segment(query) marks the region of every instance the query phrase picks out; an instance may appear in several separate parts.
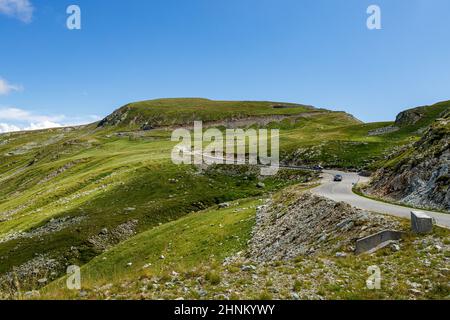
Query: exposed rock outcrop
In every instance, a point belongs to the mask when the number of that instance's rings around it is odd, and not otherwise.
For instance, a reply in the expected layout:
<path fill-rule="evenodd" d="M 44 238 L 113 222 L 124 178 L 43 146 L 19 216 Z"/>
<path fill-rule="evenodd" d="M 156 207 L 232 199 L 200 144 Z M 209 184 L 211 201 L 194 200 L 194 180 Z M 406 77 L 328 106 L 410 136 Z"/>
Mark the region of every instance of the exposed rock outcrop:
<path fill-rule="evenodd" d="M 113 230 L 109 230 L 106 228 L 102 229 L 100 233 L 88 239 L 89 243 L 94 246 L 95 249 L 101 251 L 105 251 L 115 245 L 131 237 L 136 234 L 136 230 L 138 225 L 138 220 L 131 220 L 127 222 L 120 225 Z"/>
<path fill-rule="evenodd" d="M 370 131 L 369 131 L 368 135 L 371 136 L 377 136 L 386 134 L 398 131 L 401 128 L 394 126 L 389 126 L 387 127 L 380 128 Z"/>
<path fill-rule="evenodd" d="M 31 260 L 15 268 L 10 272 L 0 275 L 0 300 L 4 294 L 15 296 L 24 288 L 33 286 L 36 287 L 41 287 L 56 279 L 64 269 L 61 261 L 58 260 L 47 255 L 40 254 Z"/>
<path fill-rule="evenodd" d="M 293 191 L 285 191 L 280 200 L 273 200 L 266 205 L 258 209 L 257 219 L 249 249 L 249 258 L 259 261 L 266 261 L 287 260 L 295 258 L 300 255 L 309 255 L 321 253 L 329 254 L 351 252 L 355 250 L 354 246 L 356 240 L 386 229 L 397 229 L 401 226 L 397 219 L 387 216 L 370 213 L 354 208 L 344 203 L 337 203 L 331 200 L 313 195 L 309 192 L 301 193 Z"/>
<path fill-rule="evenodd" d="M 60 231 L 72 225 L 78 224 L 83 221 L 87 217 L 81 216 L 77 217 L 64 217 L 55 219 L 51 219 L 49 222 L 42 226 L 30 231 L 26 232 L 19 232 L 11 233 L 3 237 L 0 237 L 0 244 L 10 241 L 18 239 L 29 239 L 38 238 L 42 236 Z"/>
<path fill-rule="evenodd" d="M 425 133 L 422 139 L 408 148 L 404 149 L 393 155 L 387 161 L 385 166 L 376 173 L 371 184 L 365 191 L 370 194 L 386 198 L 410 205 L 425 208 L 450 211 L 450 174 L 449 170 L 450 164 L 450 112 L 448 111 L 440 117 Z"/>
<path fill-rule="evenodd" d="M 399 127 L 411 125 L 415 124 L 423 118 L 425 114 L 424 112 L 424 108 L 422 107 L 417 107 L 419 108 L 410 109 L 402 112 L 397 116 L 396 120 L 395 125 Z"/>

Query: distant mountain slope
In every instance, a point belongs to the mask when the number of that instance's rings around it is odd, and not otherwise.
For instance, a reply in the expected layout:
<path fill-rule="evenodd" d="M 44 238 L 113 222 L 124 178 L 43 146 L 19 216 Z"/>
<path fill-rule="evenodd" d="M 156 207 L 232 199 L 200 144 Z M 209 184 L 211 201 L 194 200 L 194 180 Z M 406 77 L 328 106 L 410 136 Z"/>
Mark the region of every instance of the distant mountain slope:
<path fill-rule="evenodd" d="M 327 110 L 319 109 L 309 106 L 289 103 L 246 101 L 214 101 L 206 99 L 194 98 L 179 98 L 175 99 L 161 99 L 138 102 L 128 104 L 120 108 L 104 119 L 97 125 L 100 127 L 127 127 L 131 129 L 147 129 L 158 128 L 166 126 L 177 126 L 192 125 L 194 121 L 201 120 L 206 123 L 221 121 L 236 121 L 249 118 L 274 117 L 273 121 L 277 121 L 284 119 L 276 117 L 284 116 L 286 117 L 310 113 L 331 112 Z M 353 122 L 358 122 L 354 118 Z M 351 118 L 349 115 L 349 122 Z"/>
<path fill-rule="evenodd" d="M 377 173 L 371 185 L 367 191 L 372 194 L 392 199 L 410 205 L 428 208 L 450 211 L 450 112 L 449 105 L 447 102 L 447 108 L 435 122 L 427 130 L 419 141 L 390 156 L 383 166 Z M 423 109 L 412 109 L 409 113 L 404 113 L 399 116 L 401 122 L 415 125 L 423 119 Z"/>
<path fill-rule="evenodd" d="M 450 110 L 450 101 L 443 101 L 430 106 L 425 106 L 409 109 L 402 112 L 397 116 L 396 120 L 395 125 L 399 127 L 409 127 L 413 126 L 418 128 L 431 125 L 435 120 Z"/>
<path fill-rule="evenodd" d="M 326 117 L 315 117 L 310 120 L 308 126 L 303 127 L 299 126 L 292 130 L 286 131 L 283 135 L 282 147 L 285 160 L 293 164 L 309 164 L 320 163 L 327 167 L 342 168 L 349 168 L 361 170 L 369 169 L 375 171 L 384 165 L 386 158 L 396 149 L 401 148 L 405 145 L 418 141 L 429 126 L 446 111 L 450 109 L 450 101 L 444 101 L 433 105 L 406 110 L 399 115 L 396 122 L 390 122 L 359 124 L 348 123 L 342 115 L 333 114 L 334 120 L 330 115 Z"/>

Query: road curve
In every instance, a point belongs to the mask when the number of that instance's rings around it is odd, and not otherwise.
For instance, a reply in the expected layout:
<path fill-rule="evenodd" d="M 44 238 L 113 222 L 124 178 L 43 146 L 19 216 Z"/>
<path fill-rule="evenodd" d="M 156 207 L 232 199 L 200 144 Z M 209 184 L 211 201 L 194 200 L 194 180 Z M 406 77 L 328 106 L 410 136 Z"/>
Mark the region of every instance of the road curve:
<path fill-rule="evenodd" d="M 363 197 L 358 195 L 353 192 L 354 185 L 360 183 L 368 182 L 369 178 L 359 176 L 357 173 L 345 172 L 333 170 L 324 170 L 320 186 L 311 190 L 314 194 L 328 198 L 335 201 L 348 203 L 354 207 L 368 211 L 391 215 L 411 219 L 411 211 L 420 211 L 425 213 L 435 219 L 437 225 L 450 229 L 450 214 L 448 214 L 418 209 L 414 209 L 401 206 L 378 201 Z M 284 165 L 280 165 L 281 168 L 293 170 L 305 170 L 318 171 L 307 167 Z M 334 176 L 338 174 L 343 177 L 343 182 L 334 182 Z M 207 156 L 211 160 L 216 160 L 223 161 L 224 157 L 215 157 Z M 183 150 L 185 152 L 189 152 L 195 156 L 194 152 Z M 240 164 L 236 160 L 235 164 Z M 245 159 L 242 164 L 246 163 Z"/>
<path fill-rule="evenodd" d="M 353 206 L 364 210 L 406 218 L 411 218 L 411 213 L 414 209 L 372 200 L 358 195 L 353 192 L 353 187 L 355 183 L 366 182 L 370 179 L 359 176 L 357 173 L 352 173 L 329 170 L 325 170 L 323 173 L 323 178 L 319 187 L 313 189 L 312 192 L 317 195 L 323 196 L 333 200 L 347 203 Z M 421 211 L 434 218 L 437 224 L 450 229 L 450 214 L 447 214 L 418 209 L 415 211 Z M 338 174 L 343 176 L 343 182 L 334 182 L 334 176 Z"/>

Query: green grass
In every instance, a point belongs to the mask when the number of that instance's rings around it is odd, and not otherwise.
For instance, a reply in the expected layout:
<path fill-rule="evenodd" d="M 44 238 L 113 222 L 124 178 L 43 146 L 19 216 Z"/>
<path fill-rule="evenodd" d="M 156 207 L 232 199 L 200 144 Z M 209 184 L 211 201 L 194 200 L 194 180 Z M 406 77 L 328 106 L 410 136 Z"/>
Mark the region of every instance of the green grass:
<path fill-rule="evenodd" d="M 144 124 L 148 124 L 154 127 L 170 126 L 192 124 L 196 120 L 201 120 L 205 122 L 217 121 L 231 119 L 243 119 L 254 116 L 259 117 L 275 115 L 294 115 L 304 113 L 310 113 L 319 112 L 321 111 L 308 106 L 296 104 L 273 102 L 241 101 L 215 101 L 206 99 L 194 98 L 179 98 L 177 99 L 163 99 L 144 101 L 131 103 L 119 109 L 110 117 L 106 123 L 101 122 L 100 125 L 105 126 L 117 125 L 121 127 L 137 128 Z M 273 107 L 278 105 L 286 106 L 290 108 L 282 108 L 278 109 Z"/>
<path fill-rule="evenodd" d="M 171 163 L 170 156 L 174 143 L 170 142 L 171 128 L 162 128 L 143 132 L 138 130 L 141 124 L 148 123 L 156 127 L 192 124 L 193 120 L 214 121 L 279 115 L 292 116 L 282 121 L 269 123 L 266 128 L 280 128 L 282 158 L 288 162 L 300 164 L 321 164 L 332 167 L 349 168 L 377 168 L 385 154 L 393 148 L 420 139 L 419 129 L 428 124 L 449 106 L 448 102 L 425 108 L 426 116 L 417 125 L 402 127 L 400 131 L 381 136 L 368 136 L 368 131 L 388 126 L 392 122 L 362 124 L 345 113 L 315 109 L 307 106 L 272 102 L 231 102 L 200 99 L 166 99 L 129 104 L 108 119 L 114 123 L 114 117 L 126 115 L 118 126 L 109 125 L 99 128 L 97 124 L 71 129 L 56 129 L 0 135 L 0 239 L 17 232 L 32 231 L 47 224 L 51 219 L 66 217 L 86 217 L 80 223 L 35 239 L 18 239 L 0 244 L 0 274 L 28 261 L 38 253 L 44 253 L 63 258 L 64 262 L 84 265 L 102 253 L 88 241 L 104 228 L 113 229 L 119 225 L 134 219 L 139 221 L 136 232 L 142 234 L 156 227 L 173 224 L 192 212 L 198 212 L 222 202 L 251 197 L 263 197 L 290 184 L 302 182 L 313 177 L 306 174 L 283 171 L 276 177 L 265 179 L 266 189 L 257 188 L 258 177 L 246 167 L 232 168 L 218 167 L 202 172 L 191 166 L 178 167 Z M 78 255 L 71 255 L 71 247 L 77 248 Z M 276 109 L 274 105 L 283 105 L 289 108 Z M 260 125 L 248 123 L 250 127 L 258 128 Z"/>
<path fill-rule="evenodd" d="M 369 132 L 376 129 L 394 125 L 392 122 L 361 124 L 350 124 L 345 121 L 345 115 L 337 113 L 322 115 L 309 119 L 298 127 L 294 127 L 281 133 L 281 143 L 284 158 L 295 163 L 302 163 L 313 164 L 320 163 L 328 167 L 366 169 L 374 170 L 386 165 L 385 157 L 395 148 L 403 146 L 419 140 L 422 135 L 421 131 L 430 125 L 447 110 L 450 110 L 450 100 L 422 108 L 423 118 L 417 123 L 401 127 L 399 131 L 377 136 L 369 136 Z M 402 159 L 396 159 L 387 164 L 392 166 Z"/>
<path fill-rule="evenodd" d="M 250 232 L 254 222 L 256 206 L 261 202 L 257 200 L 248 199 L 235 202 L 227 209 L 210 209 L 200 212 L 191 214 L 178 220 L 171 222 L 142 233 L 132 238 L 101 255 L 82 267 L 82 278 L 83 288 L 87 290 L 113 282 L 118 283 L 143 276 L 162 276 L 173 271 L 187 273 L 195 267 L 210 261 L 219 261 L 244 249 L 250 236 Z M 68 297 L 77 295 L 65 289 L 65 281 L 63 279 L 52 284 L 44 290 L 45 296 L 55 298 Z M 209 272 L 206 276 L 208 281 L 213 285 L 220 283 L 220 277 L 217 273 Z M 144 269 L 144 265 L 150 265 Z M 132 266 L 127 265 L 131 262 Z"/>
<path fill-rule="evenodd" d="M 327 256 L 303 256 L 290 261 L 278 261 L 259 266 L 253 272 L 241 272 L 242 262 L 238 260 L 226 266 L 222 265 L 223 259 L 246 249 L 255 215 L 255 208 L 261 201 L 248 199 L 233 203 L 228 209 L 211 209 L 189 215 L 178 220 L 155 228 L 134 237 L 96 258 L 81 268 L 82 290 L 87 292 L 87 298 L 114 298 L 125 299 L 154 298 L 174 299 L 181 296 L 188 299 L 218 299 L 230 289 L 234 292 L 229 299 L 292 299 L 292 292 L 296 292 L 305 299 L 412 299 L 446 299 L 450 293 L 445 276 L 439 272 L 431 270 L 423 262 L 425 255 L 436 270 L 445 266 L 444 254 L 428 247 L 436 240 L 447 244 L 450 234 L 447 229 L 437 228 L 432 236 L 408 236 L 401 242 L 401 252 L 392 252 L 388 247 L 371 255 L 350 255 L 345 258 L 338 258 Z M 65 289 L 65 277 L 42 289 L 42 299 L 79 299 L 79 292 Z M 369 290 L 365 284 L 368 278 L 367 267 L 377 265 L 382 271 L 382 290 Z M 408 281 L 422 284 L 420 296 L 411 294 Z M 198 295 L 197 287 L 205 290 L 206 296 Z M 157 285 L 147 288 L 146 283 Z M 430 282 L 433 286 L 425 291 Z"/>
<path fill-rule="evenodd" d="M 72 201 L 69 206 L 63 205 L 59 206 L 54 203 L 52 198 L 45 199 L 49 203 L 34 204 L 33 208 L 42 204 L 44 209 L 38 212 L 18 214 L 16 218 L 1 224 L 0 229 L 5 235 L 13 230 L 33 230 L 44 225 L 52 218 L 71 217 L 85 217 L 86 219 L 63 230 L 44 235 L 37 241 L 33 239 L 19 239 L 0 244 L 0 254 L 11 257 L 0 265 L 0 271 L 4 272 L 30 259 L 35 252 L 48 253 L 54 256 L 67 255 L 71 247 L 77 247 L 81 256 L 73 259 L 69 257 L 69 262 L 81 264 L 85 263 L 100 252 L 87 241 L 90 237 L 97 235 L 104 228 L 113 229 L 119 225 L 135 219 L 139 221 L 137 232 L 144 231 L 160 223 L 166 223 L 177 219 L 190 212 L 195 212 L 220 203 L 250 196 L 259 196 L 293 182 L 284 179 L 282 171 L 278 177 L 265 179 L 266 189 L 257 188 L 257 176 L 248 176 L 246 170 L 230 173 L 226 167 L 222 170 L 211 170 L 199 175 L 193 167 L 178 167 L 167 164 L 146 165 L 126 172 L 123 176 L 114 176 L 112 182 L 113 185 L 95 195 L 88 195 L 86 199 Z M 303 174 L 287 172 L 291 178 L 296 176 L 303 180 Z M 108 172 L 107 179 L 112 179 Z M 57 200 L 60 195 L 53 195 Z M 99 180 L 94 176 L 93 181 Z M 106 179 L 102 183 L 109 183 Z M 126 211 L 131 207 L 133 211 Z"/>
<path fill-rule="evenodd" d="M 428 237 L 409 235 L 401 244 L 401 251 L 394 253 L 388 248 L 380 250 L 376 254 L 370 255 L 350 256 L 344 259 L 336 259 L 335 261 L 341 273 L 350 275 L 351 282 L 347 289 L 334 292 L 328 291 L 328 298 L 335 299 L 361 299 L 365 300 L 369 299 L 384 300 L 411 299 L 413 296 L 409 290 L 410 288 L 406 285 L 407 281 L 420 283 L 424 286 L 424 280 L 433 284 L 433 289 L 426 292 L 421 288 L 422 293 L 416 298 L 421 299 L 449 299 L 450 289 L 445 280 L 445 276 L 434 271 L 431 271 L 429 267 L 423 264 L 424 256 L 423 248 L 419 245 L 421 239 L 430 238 Z M 381 290 L 368 290 L 365 282 L 368 276 L 366 271 L 368 267 L 374 265 L 379 266 L 382 273 L 382 285 Z M 436 227 L 432 238 L 441 240 L 442 241 L 449 238 L 450 232 L 446 229 Z M 427 255 L 430 263 L 435 264 L 435 267 L 445 265 L 442 254 L 435 253 Z M 439 288 L 444 289 L 439 292 Z"/>
<path fill-rule="evenodd" d="M 226 166 L 213 168 L 203 172 L 194 167 L 173 165 L 170 160 L 171 149 L 175 145 L 159 132 L 152 132 L 140 138 L 119 137 L 109 134 L 83 129 L 77 132 L 79 136 L 75 139 L 74 133 L 47 147 L 53 150 L 45 154 L 52 159 L 41 159 L 13 174 L 7 171 L 0 175 L 3 182 L 0 186 L 0 212 L 11 218 L 0 223 L 0 239 L 15 232 L 29 232 L 46 225 L 51 219 L 69 217 L 85 217 L 80 223 L 35 239 L 17 239 L 0 244 L 0 256 L 5 257 L 0 266 L 0 273 L 9 271 L 14 267 L 22 264 L 34 257 L 36 252 L 56 257 L 63 257 L 65 263 L 84 264 L 102 252 L 88 241 L 104 228 L 111 230 L 122 224 L 135 219 L 139 222 L 136 232 L 142 232 L 159 224 L 175 220 L 189 213 L 201 210 L 220 203 L 250 196 L 259 196 L 308 177 L 309 174 L 287 171 L 271 178 L 264 179 L 265 189 L 257 188 L 259 177 L 247 167 L 230 168 Z M 53 133 L 43 132 L 28 133 L 33 141 L 45 141 Z M 19 137 L 9 148 L 14 150 L 27 143 L 23 138 L 28 134 L 11 134 Z M 41 150 L 33 150 L 23 156 L 33 160 Z M 72 247 L 77 248 L 78 255 L 72 255 Z M 85 141 L 90 141 L 90 145 L 85 145 Z"/>

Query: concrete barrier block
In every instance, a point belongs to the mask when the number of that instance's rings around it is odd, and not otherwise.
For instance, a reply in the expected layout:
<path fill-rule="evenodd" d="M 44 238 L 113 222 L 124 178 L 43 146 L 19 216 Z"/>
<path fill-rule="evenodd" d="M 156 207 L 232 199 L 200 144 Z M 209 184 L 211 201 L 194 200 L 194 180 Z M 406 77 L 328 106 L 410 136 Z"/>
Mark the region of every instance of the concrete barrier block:
<path fill-rule="evenodd" d="M 356 245 L 355 254 L 360 254 L 368 252 L 372 252 L 373 250 L 377 250 L 381 248 L 385 245 L 389 244 L 393 241 L 397 241 L 401 239 L 404 235 L 404 233 L 397 231 L 390 230 L 386 230 L 376 234 L 357 240 Z"/>
<path fill-rule="evenodd" d="M 433 230 L 433 219 L 429 216 L 422 212 L 418 211 L 412 211 L 411 214 L 411 222 L 412 232 L 418 234 L 427 234 L 432 232 Z"/>

